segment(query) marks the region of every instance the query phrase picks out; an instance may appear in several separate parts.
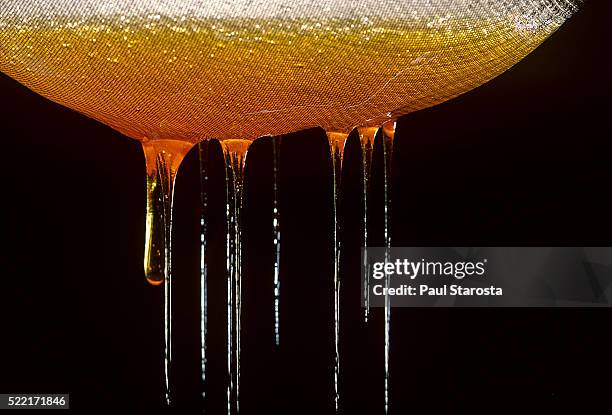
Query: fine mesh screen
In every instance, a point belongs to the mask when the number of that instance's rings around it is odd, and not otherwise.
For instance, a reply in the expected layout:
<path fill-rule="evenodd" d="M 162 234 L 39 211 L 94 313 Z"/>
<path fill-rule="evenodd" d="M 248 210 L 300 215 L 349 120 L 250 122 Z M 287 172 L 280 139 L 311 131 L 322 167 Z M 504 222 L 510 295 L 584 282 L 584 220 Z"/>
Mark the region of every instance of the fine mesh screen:
<path fill-rule="evenodd" d="M 279 134 L 316 126 L 344 132 L 357 125 L 380 123 L 395 116 L 431 106 L 468 91 L 502 73 L 534 49 L 576 11 L 579 0 L 127 0 L 119 1 L 79 0 L 2 0 L 0 7 L 0 70 L 42 95 L 103 122 L 135 139 L 179 139 L 194 142 L 209 138 L 253 138 L 268 134 Z"/>

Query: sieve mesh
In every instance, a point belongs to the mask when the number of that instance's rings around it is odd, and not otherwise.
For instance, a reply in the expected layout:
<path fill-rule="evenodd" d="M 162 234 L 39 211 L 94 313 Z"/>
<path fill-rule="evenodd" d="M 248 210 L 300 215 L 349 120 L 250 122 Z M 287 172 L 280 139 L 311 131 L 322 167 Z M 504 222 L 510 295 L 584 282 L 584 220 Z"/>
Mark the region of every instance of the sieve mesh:
<path fill-rule="evenodd" d="M 345 132 L 357 125 L 380 123 L 390 118 L 435 105 L 474 88 L 502 73 L 534 49 L 576 11 L 581 0 L 295 0 L 291 2 L 280 0 L 131 0 L 117 1 L 81 0 L 3 0 L 0 6 L 0 70 L 45 97 L 101 121 L 135 139 L 175 139 L 195 142 L 209 138 L 254 138 L 268 134 L 280 134 L 315 126 Z"/>

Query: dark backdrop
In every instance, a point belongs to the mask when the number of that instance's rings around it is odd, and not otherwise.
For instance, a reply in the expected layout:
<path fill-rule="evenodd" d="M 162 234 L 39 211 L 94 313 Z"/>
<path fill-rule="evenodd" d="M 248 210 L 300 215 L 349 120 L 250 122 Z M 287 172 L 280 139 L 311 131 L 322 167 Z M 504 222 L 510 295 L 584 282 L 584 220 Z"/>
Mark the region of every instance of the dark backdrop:
<path fill-rule="evenodd" d="M 144 227 L 144 160 L 138 144 L 91 120 L 39 97 L 5 76 L 0 76 L 0 129 L 2 160 L 0 327 L 0 393 L 71 393 L 72 408 L 89 413 L 122 406 L 133 412 L 161 408 L 161 290 L 147 285 L 142 274 Z M 612 8 L 609 1 L 594 0 L 531 55 L 499 78 L 451 102 L 400 119 L 393 163 L 393 241 L 396 246 L 610 245 L 612 238 L 612 172 L 610 136 L 610 49 Z M 493 412 L 606 408 L 608 404 L 612 311 L 605 309 L 393 309 L 391 393 L 393 413 L 456 412 L 490 408 Z M 247 164 L 244 357 L 243 412 L 325 413 L 331 400 L 331 189 L 330 166 L 323 132 L 316 129 L 284 137 L 281 159 L 282 257 L 282 351 L 272 351 L 271 280 L 272 276 L 270 140 L 261 140 L 252 146 Z M 200 406 L 198 374 L 199 185 L 197 153 L 191 152 L 178 176 L 176 202 L 175 274 L 177 283 L 176 378 L 178 407 L 185 409 Z M 360 325 L 354 301 L 343 297 L 342 389 L 346 413 L 381 413 L 382 319 L 378 309 L 368 329 Z M 211 202 L 209 258 L 211 276 L 210 409 L 221 414 L 223 375 L 223 198 L 218 146 L 211 156 Z M 349 294 L 357 289 L 360 210 L 358 148 L 354 136 L 347 151 L 343 205 L 345 250 L 342 276 Z M 380 202 L 373 209 L 374 239 L 380 237 Z"/>

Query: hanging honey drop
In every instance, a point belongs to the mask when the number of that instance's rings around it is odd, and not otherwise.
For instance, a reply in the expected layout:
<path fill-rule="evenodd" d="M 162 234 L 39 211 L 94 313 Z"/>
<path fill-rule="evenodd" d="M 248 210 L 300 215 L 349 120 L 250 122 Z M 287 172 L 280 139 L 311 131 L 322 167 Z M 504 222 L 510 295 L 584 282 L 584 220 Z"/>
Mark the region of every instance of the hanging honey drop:
<path fill-rule="evenodd" d="M 226 171 L 226 220 L 227 232 L 226 236 L 227 306 L 227 356 L 229 380 L 227 386 L 227 413 L 231 415 L 240 412 L 240 383 L 242 303 L 242 268 L 243 248 L 242 225 L 242 214 L 244 199 L 244 172 L 247 152 L 252 142 L 250 140 L 233 139 L 222 141 Z"/>
<path fill-rule="evenodd" d="M 393 149 L 393 140 L 395 136 L 395 121 L 391 121 L 384 124 L 381 129 L 382 134 L 383 169 L 384 191 L 384 231 L 383 235 L 385 247 L 385 263 L 391 262 L 390 258 L 391 240 L 391 195 L 390 190 L 392 153 Z M 385 373 L 384 388 L 384 397 L 385 413 L 389 413 L 390 393 L 389 389 L 390 367 L 391 318 L 391 309 L 390 298 L 388 294 L 388 290 L 390 286 L 390 275 L 386 273 L 385 280 L 384 323 L 384 369 Z"/>
<path fill-rule="evenodd" d="M 174 190 L 174 183 L 178 169 L 183 159 L 193 144 L 176 140 L 144 140 L 142 144 L 145 156 L 147 182 L 145 247 L 144 264 L 145 275 L 148 282 L 155 286 L 164 285 L 164 364 L 164 395 L 166 403 L 169 407 L 172 402 L 170 383 L 170 375 L 172 356 L 172 269 L 171 265 L 172 249 L 171 245 L 172 233 L 172 209 Z"/>
<path fill-rule="evenodd" d="M 341 288 L 340 273 L 341 246 L 340 233 L 340 222 L 338 216 L 340 206 L 341 184 L 342 169 L 345 145 L 348 137 L 348 133 L 338 132 L 327 132 L 330 150 L 332 174 L 333 222 L 333 249 L 334 267 L 333 271 L 334 275 L 334 368 L 334 401 L 335 411 L 338 412 L 340 401 L 339 385 L 340 367 L 340 353 L 339 348 L 340 326 L 340 292 Z"/>
<path fill-rule="evenodd" d="M 362 240 L 364 249 L 367 250 L 368 244 L 368 210 L 370 187 L 372 162 L 374 143 L 378 128 L 374 127 L 358 127 L 357 129 L 360 142 L 361 150 L 362 181 L 363 212 L 361 225 L 362 229 Z M 369 284 L 370 279 L 367 274 L 364 279 L 364 285 L 362 289 L 363 296 L 364 320 L 367 324 L 369 318 L 370 310 L 370 304 L 369 297 L 370 293 Z M 364 270 L 370 270 L 365 262 L 362 266 Z M 364 261 L 368 258 L 364 255 Z"/>

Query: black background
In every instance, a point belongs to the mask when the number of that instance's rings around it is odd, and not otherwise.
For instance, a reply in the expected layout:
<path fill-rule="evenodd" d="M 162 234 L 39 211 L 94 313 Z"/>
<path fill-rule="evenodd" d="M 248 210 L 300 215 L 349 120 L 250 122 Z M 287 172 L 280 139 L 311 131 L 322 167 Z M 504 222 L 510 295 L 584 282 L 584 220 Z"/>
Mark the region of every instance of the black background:
<path fill-rule="evenodd" d="M 70 393 L 72 409 L 90 413 L 124 406 L 130 413 L 161 409 L 161 290 L 147 285 L 142 273 L 145 186 L 144 161 L 139 144 L 93 121 L 38 96 L 0 74 L 0 137 L 2 160 L 0 327 L 0 393 Z M 476 246 L 530 245 L 609 246 L 612 240 L 612 156 L 609 131 L 611 88 L 611 2 L 590 0 L 580 12 L 530 56 L 497 79 L 453 101 L 400 119 L 393 163 L 393 245 Z M 465 412 L 488 408 L 495 412 L 543 410 L 547 412 L 606 408 L 611 363 L 611 309 L 557 309 L 393 309 L 391 380 L 392 413 Z M 252 145 L 247 162 L 243 412 L 328 413 L 331 403 L 331 279 L 331 176 L 324 132 L 316 129 L 284 137 L 281 153 L 282 265 L 281 351 L 272 351 L 271 142 L 267 138 Z M 377 309 L 368 328 L 361 326 L 355 292 L 358 282 L 361 207 L 358 145 L 353 136 L 347 149 L 342 208 L 344 219 L 342 370 L 343 403 L 346 413 L 382 413 L 382 315 Z M 177 408 L 193 410 L 200 406 L 198 373 L 199 187 L 197 152 L 191 152 L 178 176 L 175 213 L 176 341 L 175 379 Z M 211 157 L 211 200 L 209 258 L 211 285 L 210 371 L 209 412 L 223 413 L 224 334 L 223 305 L 224 228 L 221 160 L 215 143 Z M 372 208 L 373 242 L 380 238 L 380 204 Z M 373 192 L 380 201 L 380 175 L 376 172 Z"/>

